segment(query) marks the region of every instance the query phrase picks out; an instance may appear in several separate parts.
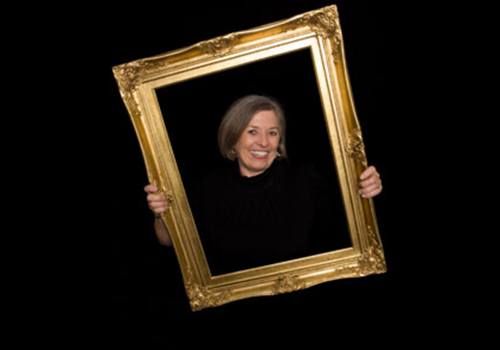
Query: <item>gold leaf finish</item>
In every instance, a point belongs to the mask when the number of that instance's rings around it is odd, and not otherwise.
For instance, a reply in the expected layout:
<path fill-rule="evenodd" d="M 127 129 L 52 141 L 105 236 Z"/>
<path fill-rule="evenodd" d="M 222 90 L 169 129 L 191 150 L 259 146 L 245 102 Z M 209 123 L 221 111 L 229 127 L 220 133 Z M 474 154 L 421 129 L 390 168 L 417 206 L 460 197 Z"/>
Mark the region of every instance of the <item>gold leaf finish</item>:
<path fill-rule="evenodd" d="M 175 204 L 174 203 L 174 198 L 175 198 L 172 192 L 173 191 L 167 191 L 166 194 L 166 199 L 169 205 Z"/>
<path fill-rule="evenodd" d="M 361 130 L 358 128 L 354 128 L 348 138 L 345 149 L 347 153 L 352 159 L 360 161 L 363 167 L 367 167 L 367 161 L 365 152 L 365 148 L 362 137 Z"/>
<path fill-rule="evenodd" d="M 304 15 L 297 19 L 294 24 L 294 27 L 299 27 L 304 25 L 308 26 L 319 35 L 325 39 L 330 38 L 332 41 L 332 54 L 335 61 L 339 61 L 341 57 L 341 50 L 342 38 L 340 28 L 339 17 L 337 9 L 335 6 L 330 6 Z"/>
<path fill-rule="evenodd" d="M 160 70 L 166 66 L 165 60 L 161 58 L 156 59 L 149 59 L 151 60 L 144 59 L 114 67 L 113 70 L 121 91 L 127 93 L 131 93 L 135 91 L 142 80 L 146 75 Z"/>
<path fill-rule="evenodd" d="M 285 275 L 280 275 L 273 286 L 272 295 L 286 293 L 299 290 L 305 288 L 305 283 L 296 275 L 291 275 L 287 274 Z"/>
<path fill-rule="evenodd" d="M 209 307 L 213 307 L 221 305 L 228 302 L 231 296 L 231 290 L 226 289 L 221 292 L 215 292 L 211 290 L 207 287 L 203 286 L 196 282 L 190 269 L 188 269 L 187 278 L 185 285 L 186 290 L 190 303 L 190 305 L 193 311 L 197 311 Z"/>
<path fill-rule="evenodd" d="M 136 90 L 139 83 L 140 73 L 140 67 L 137 63 L 133 62 L 132 63 L 119 66 L 113 68 L 114 75 L 118 83 L 121 96 L 128 108 L 130 113 L 133 118 L 140 118 L 141 112 L 138 101 L 136 100 L 135 95 Z"/>
<path fill-rule="evenodd" d="M 202 42 L 197 45 L 202 52 L 209 55 L 214 56 L 221 56 L 225 55 L 231 51 L 236 43 L 238 38 L 238 34 L 228 34 L 230 35 L 223 36 L 210 40 Z"/>
<path fill-rule="evenodd" d="M 374 273 L 381 273 L 386 272 L 386 265 L 383 251 L 382 246 L 375 232 L 369 224 L 367 227 L 367 237 L 369 241 L 369 246 L 359 259 L 360 272 L 362 275 L 366 275 Z"/>
<path fill-rule="evenodd" d="M 136 96 L 137 89 L 146 75 L 163 69 L 166 65 L 165 61 L 162 59 L 144 59 L 114 67 L 113 68 L 114 75 L 118 83 L 121 96 L 125 102 L 134 118 L 140 118 L 142 114 L 139 101 Z"/>

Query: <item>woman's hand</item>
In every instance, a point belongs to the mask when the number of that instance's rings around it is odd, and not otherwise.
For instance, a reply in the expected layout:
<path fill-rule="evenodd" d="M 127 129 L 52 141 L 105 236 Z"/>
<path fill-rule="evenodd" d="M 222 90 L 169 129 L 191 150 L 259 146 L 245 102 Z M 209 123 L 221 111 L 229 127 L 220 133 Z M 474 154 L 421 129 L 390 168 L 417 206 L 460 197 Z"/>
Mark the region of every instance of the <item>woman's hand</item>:
<path fill-rule="evenodd" d="M 367 199 L 375 196 L 379 194 L 382 190 L 382 184 L 381 179 L 379 174 L 374 166 L 370 166 L 362 172 L 360 176 L 359 188 L 359 192 L 362 197 Z"/>
<path fill-rule="evenodd" d="M 148 206 L 153 213 L 157 216 L 165 212 L 168 208 L 168 203 L 164 194 L 160 192 L 157 186 L 153 184 L 149 184 L 144 187 L 144 190 L 147 194 L 147 198 Z"/>
<path fill-rule="evenodd" d="M 164 194 L 160 192 L 157 186 L 153 184 L 149 184 L 144 187 L 144 190 L 147 194 L 147 198 L 148 206 L 155 215 L 155 233 L 160 243 L 165 246 L 171 246 L 172 244 L 168 230 L 166 226 L 163 221 L 159 219 L 161 214 L 165 212 L 169 208 L 168 202 Z"/>

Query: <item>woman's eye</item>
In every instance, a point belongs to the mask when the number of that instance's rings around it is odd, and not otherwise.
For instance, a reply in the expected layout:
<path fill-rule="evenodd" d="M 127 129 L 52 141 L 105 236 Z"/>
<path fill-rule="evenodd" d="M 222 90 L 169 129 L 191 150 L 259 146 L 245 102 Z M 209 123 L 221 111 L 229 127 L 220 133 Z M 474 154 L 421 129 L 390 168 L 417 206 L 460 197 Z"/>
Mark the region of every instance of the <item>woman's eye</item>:
<path fill-rule="evenodd" d="M 277 136 L 278 134 L 278 132 L 276 131 L 271 131 L 270 134 L 272 136 Z"/>
<path fill-rule="evenodd" d="M 252 135 L 256 135 L 257 133 L 258 132 L 254 129 L 252 129 L 247 132 Z"/>

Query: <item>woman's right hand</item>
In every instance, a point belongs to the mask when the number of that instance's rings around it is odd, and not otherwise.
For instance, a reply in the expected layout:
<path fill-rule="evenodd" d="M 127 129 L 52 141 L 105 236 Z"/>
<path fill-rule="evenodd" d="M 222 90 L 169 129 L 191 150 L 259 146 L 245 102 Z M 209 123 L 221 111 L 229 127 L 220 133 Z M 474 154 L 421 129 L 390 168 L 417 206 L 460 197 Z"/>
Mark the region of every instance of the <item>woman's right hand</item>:
<path fill-rule="evenodd" d="M 164 213 L 168 208 L 168 203 L 164 194 L 159 191 L 158 187 L 154 184 L 149 184 L 144 187 L 144 190 L 147 194 L 147 200 L 149 209 L 156 215 Z"/>
<path fill-rule="evenodd" d="M 160 243 L 165 246 L 171 246 L 172 244 L 168 230 L 162 220 L 159 220 L 159 215 L 163 213 L 168 209 L 169 205 L 164 193 L 160 192 L 157 186 L 153 184 L 149 184 L 144 187 L 144 190 L 147 194 L 147 198 L 148 206 L 155 215 L 155 222 L 154 226 L 156 235 Z"/>

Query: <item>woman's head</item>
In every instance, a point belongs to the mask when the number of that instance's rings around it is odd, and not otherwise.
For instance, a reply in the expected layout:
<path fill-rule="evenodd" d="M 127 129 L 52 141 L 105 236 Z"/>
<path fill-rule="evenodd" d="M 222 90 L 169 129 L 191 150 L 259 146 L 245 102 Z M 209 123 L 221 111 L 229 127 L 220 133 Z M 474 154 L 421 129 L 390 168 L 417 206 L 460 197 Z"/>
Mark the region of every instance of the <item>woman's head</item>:
<path fill-rule="evenodd" d="M 223 118 L 219 127 L 218 140 L 220 152 L 226 158 L 233 160 L 238 159 L 242 174 L 248 176 L 256 175 L 267 169 L 277 157 L 286 157 L 285 136 L 286 125 L 283 111 L 280 105 L 273 99 L 265 96 L 249 95 L 236 100 L 230 107 Z"/>

